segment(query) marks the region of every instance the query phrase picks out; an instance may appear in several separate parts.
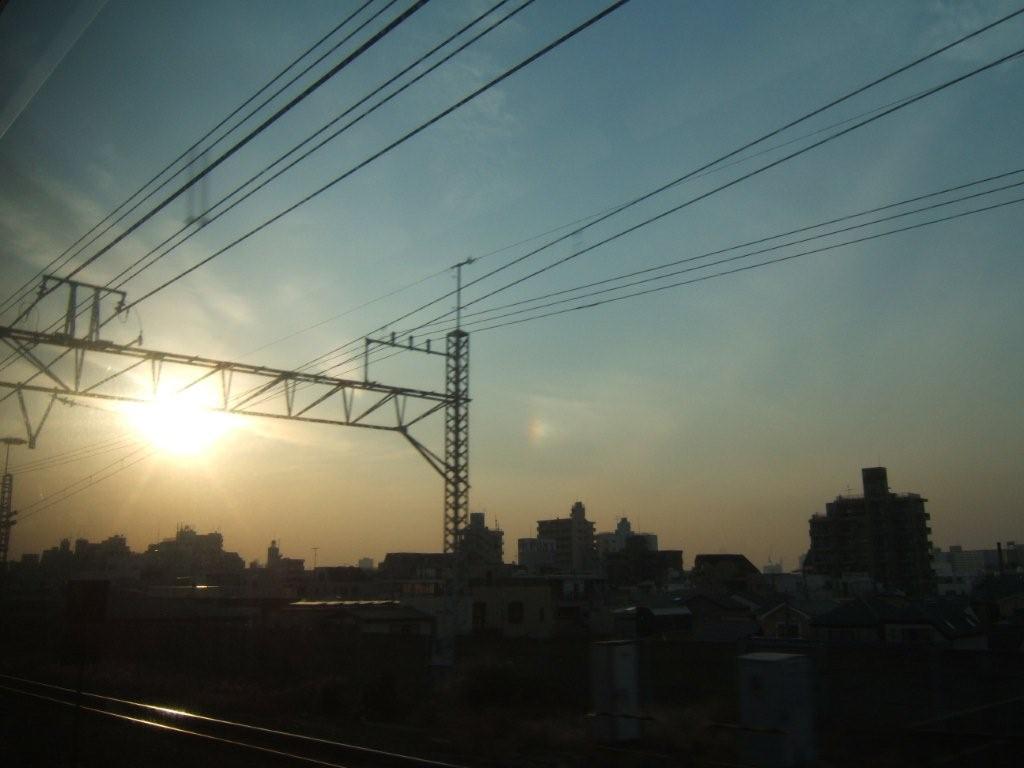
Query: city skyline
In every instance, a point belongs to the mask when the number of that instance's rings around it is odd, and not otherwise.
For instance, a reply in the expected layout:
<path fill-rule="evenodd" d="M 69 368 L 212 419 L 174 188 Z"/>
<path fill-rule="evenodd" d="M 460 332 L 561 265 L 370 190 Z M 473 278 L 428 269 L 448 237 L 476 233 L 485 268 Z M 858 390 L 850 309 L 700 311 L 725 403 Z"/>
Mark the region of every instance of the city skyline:
<path fill-rule="evenodd" d="M 535 535 L 535 520 L 563 516 L 581 498 L 602 532 L 623 516 L 687 553 L 744 552 L 757 566 L 772 558 L 793 567 L 808 547 L 806 519 L 858 481 L 860 467 L 888 466 L 894 489 L 926 496 L 935 544 L 977 547 L 1019 537 L 1024 369 L 1020 209 L 1009 207 L 780 265 L 492 332 L 471 330 L 471 509 L 500 522 L 508 541 Z M 634 2 L 265 232 L 140 306 L 139 313 L 110 327 L 122 340 L 144 332 L 144 346 L 291 368 L 453 288 L 449 267 L 466 257 L 482 257 L 464 271 L 470 281 L 528 247 L 484 254 L 617 205 L 1013 10 L 1008 4 L 730 6 L 718 8 Z M 39 87 L 0 139 L 0 230 L 3 294 L 10 294 L 162 165 L 342 18 L 338 6 L 265 4 L 242 13 L 231 3 L 143 6 L 79 2 L 62 21 L 14 2 L 0 16 L 0 52 L 13 84 Z M 48 547 L 65 535 L 96 540 L 120 532 L 135 546 L 184 523 L 222 532 L 247 561 L 277 538 L 289 554 L 333 565 L 393 551 L 440 551 L 443 485 L 398 435 L 232 418 L 217 437 L 193 454 L 169 429 L 97 402 L 78 406 L 56 405 L 34 451 L 14 448 L 15 508 L 22 509 L 138 447 L 157 447 L 152 457 L 17 525 L 12 533 L 12 557 Z M 752 179 L 497 298 L 511 301 L 710 251 L 1010 170 L 1020 165 L 1019 58 Z M 539 4 L 496 32 L 318 160 L 196 238 L 128 289 L 134 299 L 604 7 L 604 4 Z M 390 58 L 415 56 L 484 7 L 432 3 L 340 78 L 211 179 L 207 192 L 215 197 L 399 67 Z M 1023 22 L 1018 18 L 796 131 L 800 137 L 928 88 L 1015 49 Z M 104 282 L 186 220 L 195 199 L 179 203 L 81 276 Z M 622 222 L 624 227 L 757 166 L 756 159 L 681 187 Z M 376 367 L 381 379 L 441 390 L 441 368 L 397 359 Z M 18 465 L 123 437 L 132 444 L 84 461 L 18 474 Z M 562 257 L 618 229 L 610 225 L 560 244 L 545 258 Z M 0 435 L 20 434 L 20 414 L 10 399 L 0 407 Z M 430 275 L 423 283 L 356 311 L 361 305 Z M 350 310 L 338 319 L 279 343 L 273 341 Z M 425 440 L 440 445 L 440 428 L 430 423 Z"/>

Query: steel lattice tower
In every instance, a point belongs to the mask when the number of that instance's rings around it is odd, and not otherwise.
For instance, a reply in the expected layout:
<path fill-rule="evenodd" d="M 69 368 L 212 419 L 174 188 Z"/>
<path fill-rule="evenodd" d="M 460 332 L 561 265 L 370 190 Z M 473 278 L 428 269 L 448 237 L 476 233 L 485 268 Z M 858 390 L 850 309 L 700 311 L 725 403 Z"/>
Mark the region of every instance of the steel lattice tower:
<path fill-rule="evenodd" d="M 7 563 L 11 529 L 15 523 L 14 518 L 17 513 L 12 510 L 13 484 L 13 476 L 5 471 L 0 484 L 0 572 L 4 571 Z"/>
<path fill-rule="evenodd" d="M 457 329 L 447 334 L 446 365 L 446 393 L 448 400 L 445 409 L 445 464 L 444 468 L 445 486 L 444 530 L 443 552 L 450 553 L 456 551 L 461 533 L 468 519 L 469 491 L 469 333 Z"/>

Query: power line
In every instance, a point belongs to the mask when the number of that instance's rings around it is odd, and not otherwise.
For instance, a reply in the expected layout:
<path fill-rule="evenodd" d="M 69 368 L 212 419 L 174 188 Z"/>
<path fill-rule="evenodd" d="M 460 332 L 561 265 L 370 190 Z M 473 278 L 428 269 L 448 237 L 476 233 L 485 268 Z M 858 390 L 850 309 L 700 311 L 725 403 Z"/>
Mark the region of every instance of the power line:
<path fill-rule="evenodd" d="M 261 224 L 235 239 L 205 258 L 128 304 L 128 309 L 151 297 L 259 232 L 317 196 L 450 114 L 544 55 L 594 24 L 630 0 L 617 0 L 603 10 L 495 78 L 426 121 L 366 159 L 273 216 Z"/>
<path fill-rule="evenodd" d="M 910 97 L 903 97 L 863 112 L 856 115 L 785 141 L 738 159 L 717 166 L 693 177 L 698 178 L 717 173 L 810 137 L 849 123 L 898 103 Z M 259 351 L 273 344 L 289 339 L 365 307 L 382 299 L 387 298 L 450 271 L 447 267 L 428 276 L 341 313 L 307 326 L 253 351 Z M 510 244 L 470 258 L 471 262 L 476 262 L 579 224 L 616 209 L 617 205 L 579 217 L 575 220 Z M 299 366 L 300 371 L 320 362 L 326 362 L 338 352 L 351 347 L 363 337 L 358 337 Z M 385 326 L 369 333 L 381 331 Z"/>
<path fill-rule="evenodd" d="M 291 69 L 371 4 L 374 0 L 366 0 L 363 4 L 341 21 L 276 75 L 176 157 L 69 246 L 28 281 L 0 303 L 0 311 L 6 311 L 11 303 L 15 303 L 30 293 L 31 286 L 43 275 L 56 269 L 60 269 L 81 252 L 168 184 L 195 161 L 189 162 L 139 201 L 116 220 L 110 221 L 120 211 L 166 173 L 192 152 L 287 73 Z M 349 36 L 343 39 L 278 90 L 207 147 L 207 151 L 225 138 L 329 55 L 348 40 Z M 81 249 L 74 249 L 108 221 L 109 225 L 83 245 Z"/>
<path fill-rule="evenodd" d="M 107 245 L 71 272 L 67 277 L 73 276 L 108 251 L 115 245 L 178 197 L 184 191 L 210 172 L 254 137 L 329 79 L 371 47 L 429 0 L 416 0 L 415 3 L 331 69 L 258 126 L 245 137 L 230 148 L 200 173 L 182 186 Z M 398 0 L 391 0 L 384 7 L 358 27 L 341 42 L 345 42 L 393 5 Z M 15 324 L 20 321 L 43 296 L 41 292 L 35 302 L 14 320 Z M 17 355 L 11 355 L 0 364 L 1 371 L 16 359 Z M 8 395 L 0 399 L 5 400 Z"/>
<path fill-rule="evenodd" d="M 701 260 L 732 251 L 855 218 L 944 194 L 954 190 L 1014 174 L 1022 173 L 1024 168 L 969 184 L 950 188 L 808 226 L 697 255 L 676 260 L 612 277 L 469 313 L 463 317 L 477 317 L 602 285 L 619 282 L 634 277 Z M 672 272 L 621 285 L 616 285 L 592 293 L 560 300 L 543 306 L 550 306 L 593 296 L 649 282 L 662 280 L 686 272 L 705 268 L 741 258 L 745 258 L 833 236 L 857 229 L 875 225 L 1023 186 L 1024 180 L 1014 183 L 936 203 L 887 216 L 749 252 L 740 256 L 702 264 L 680 271 Z M 518 312 L 533 311 L 535 307 Z"/>
<path fill-rule="evenodd" d="M 625 236 L 707 198 L 832 141 L 950 87 L 1002 64 L 1024 53 L 1024 47 L 1010 54 L 1001 57 L 955 78 L 946 81 L 911 98 L 778 159 L 652 216 L 603 239 L 583 249 L 576 251 L 549 264 L 490 291 L 462 305 L 464 309 L 503 291 L 520 284 L 582 255 Z M 414 331 L 449 315 L 452 311 L 447 311 L 427 322 L 415 327 Z"/>
<path fill-rule="evenodd" d="M 327 143 L 420 80 L 482 37 L 532 4 L 535 0 L 527 0 L 516 8 L 467 41 L 338 130 L 254 188 L 211 219 L 206 220 L 196 229 L 154 258 L 114 287 L 119 288 L 136 277 L 209 224 L 222 216 Z M 393 83 L 490 14 L 507 4 L 510 0 L 502 0 L 491 8 L 476 17 L 418 59 L 382 84 L 262 170 L 237 187 L 204 212 L 204 216 L 278 163 L 285 159 L 388 86 Z M 282 341 L 385 298 L 389 297 L 442 273 L 444 269 L 385 295 L 321 322 L 282 337 L 266 346 Z M 189 222 L 106 283 L 108 287 L 191 226 Z M 17 354 L 12 354 L 0 364 L 0 371 L 16 358 Z"/>
<path fill-rule="evenodd" d="M 676 260 L 612 277 L 489 308 L 466 316 L 478 318 L 464 324 L 470 328 L 520 314 L 535 312 L 539 310 L 647 283 L 660 281 L 685 273 L 695 271 L 829 237 L 859 228 L 870 226 L 1022 186 L 1023 181 L 976 193 L 870 221 L 761 249 L 736 256 L 694 266 L 683 270 L 593 292 L 494 316 L 494 313 L 598 286 L 607 284 L 689 263 L 842 222 L 986 183 L 1024 172 L 1022 168 L 946 188 L 820 222 L 697 255 Z M 335 364 L 339 367 L 356 361 L 356 356 L 351 356 Z M 450 324 L 449 320 L 436 322 L 433 326 Z"/>
<path fill-rule="evenodd" d="M 971 71 L 898 102 L 891 106 L 852 125 L 798 150 L 658 214 L 587 247 L 575 252 L 529 274 L 491 291 L 463 305 L 464 308 L 474 304 L 581 255 L 619 238 L 668 215 L 774 167 L 914 103 L 1018 56 L 1024 52 L 1024 47 L 1013 53 L 990 62 Z M 450 311 L 402 332 L 406 335 L 433 325 L 451 314 Z M 325 368 L 324 372 L 353 361 L 351 356 L 340 363 Z M 349 342 L 327 354 L 340 351 L 353 343 Z M 715 163 L 711 163 L 698 170 L 705 170 Z M 492 274 L 506 267 L 501 267 L 488 274 Z M 402 316 L 407 317 L 419 309 Z M 324 355 L 316 359 L 322 360 Z"/>
<path fill-rule="evenodd" d="M 469 282 L 465 287 L 471 286 L 517 264 L 602 222 L 623 211 L 649 199 L 710 169 L 797 125 L 810 119 L 959 45 L 1024 13 L 1023 7 L 958 38 L 819 107 L 730 151 L 725 154 L 609 211 L 573 230 Z M 450 291 L 372 330 L 370 334 L 379 332 L 428 308 L 454 295 L 455 291 Z M 359 341 L 359 336 L 325 353 L 307 364 L 312 366 L 319 359 L 323 359 L 352 346 Z M 930 94 L 922 92 L 908 98 L 906 103 L 897 102 L 892 109 L 901 107 Z M 879 117 L 888 114 L 890 110 L 882 113 Z M 438 317 L 450 315 L 449 311 Z M 435 318 L 428 322 L 432 323 L 440 318 Z"/>
<path fill-rule="evenodd" d="M 73 277 L 106 253 L 162 210 L 189 188 L 210 173 L 229 158 L 239 151 L 260 133 L 302 101 L 355 60 L 425 5 L 429 0 L 414 0 L 411 6 L 400 14 L 316 80 L 281 107 L 209 164 L 199 173 L 172 193 L 117 236 L 110 242 L 69 273 L 66 277 Z M 389 7 L 398 0 L 392 0 L 385 8 Z"/>
<path fill-rule="evenodd" d="M 152 447 L 145 454 L 131 462 L 123 465 L 105 475 L 100 475 L 107 470 L 113 468 L 146 449 L 146 445 L 133 450 L 123 457 L 93 473 L 78 480 L 53 493 L 23 507 L 23 512 L 19 516 L 19 521 L 22 522 L 33 515 L 67 499 L 129 468 L 154 455 L 158 450 Z"/>
<path fill-rule="evenodd" d="M 661 286 L 650 288 L 621 296 L 612 297 L 583 305 L 560 309 L 530 317 L 507 321 L 475 329 L 477 333 L 569 313 L 581 310 L 594 308 L 611 303 L 710 280 L 781 263 L 810 255 L 817 254 L 945 222 L 1006 207 L 1024 202 L 1024 197 L 1021 197 L 915 224 L 842 242 L 779 257 L 750 265 L 746 265 Z"/>
<path fill-rule="evenodd" d="M 60 455 L 25 463 L 11 469 L 12 473 L 19 475 L 52 468 L 87 459 L 123 448 L 141 442 L 138 438 L 121 436 L 112 441 L 105 441 L 89 446 L 83 446 L 62 456 Z"/>
<path fill-rule="evenodd" d="M 156 253 L 192 226 L 192 221 L 185 224 L 111 279 L 108 284 L 114 283 L 148 259 L 150 260 L 114 286 L 122 287 L 218 219 L 225 215 L 295 166 L 434 71 L 469 46 L 531 5 L 536 0 L 527 0 L 391 93 L 263 180 L 214 216 L 207 218 L 208 214 L 319 136 L 363 104 L 405 75 L 510 0 L 502 0 L 494 6 L 478 16 L 360 99 L 309 136 L 222 197 L 204 212 L 199 226 L 161 252 Z"/>
<path fill-rule="evenodd" d="M 377 297 L 312 324 L 305 326 L 244 353 L 240 356 L 243 358 L 322 326 L 372 305 L 378 302 L 394 296 L 442 275 L 450 270 L 446 267 Z"/>

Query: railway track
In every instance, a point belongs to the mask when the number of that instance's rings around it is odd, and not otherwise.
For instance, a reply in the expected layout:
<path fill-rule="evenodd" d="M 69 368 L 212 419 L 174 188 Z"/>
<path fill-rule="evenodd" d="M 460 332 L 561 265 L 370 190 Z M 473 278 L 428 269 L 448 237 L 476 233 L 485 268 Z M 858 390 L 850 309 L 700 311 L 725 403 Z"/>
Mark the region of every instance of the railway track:
<path fill-rule="evenodd" d="M 27 761 L 14 764 L 54 763 L 80 765 L 138 765 L 141 758 L 149 765 L 179 765 L 186 760 L 197 760 L 196 764 L 214 764 L 211 753 L 216 752 L 218 765 L 311 765 L 331 768 L 466 768 L 454 763 L 218 718 L 173 708 L 54 685 L 30 679 L 0 674 L 0 695 L 6 702 L 0 710 L 0 724 L 4 728 L 5 755 L 19 755 Z"/>

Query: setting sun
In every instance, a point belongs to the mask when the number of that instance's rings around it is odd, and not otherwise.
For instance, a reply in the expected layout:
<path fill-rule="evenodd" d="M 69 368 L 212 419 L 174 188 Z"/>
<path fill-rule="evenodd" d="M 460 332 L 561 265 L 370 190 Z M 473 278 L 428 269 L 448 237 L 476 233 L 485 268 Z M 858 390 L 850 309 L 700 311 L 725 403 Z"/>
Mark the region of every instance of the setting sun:
<path fill-rule="evenodd" d="M 157 448 L 176 455 L 197 455 L 209 449 L 215 441 L 230 429 L 230 417 L 226 414 L 207 410 L 176 398 L 156 401 L 132 407 L 128 412 L 134 427 Z"/>

